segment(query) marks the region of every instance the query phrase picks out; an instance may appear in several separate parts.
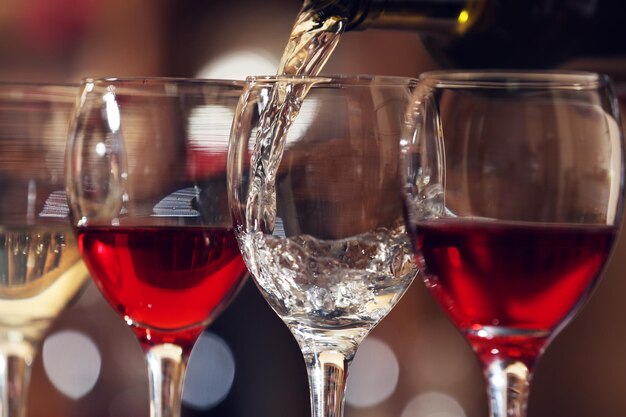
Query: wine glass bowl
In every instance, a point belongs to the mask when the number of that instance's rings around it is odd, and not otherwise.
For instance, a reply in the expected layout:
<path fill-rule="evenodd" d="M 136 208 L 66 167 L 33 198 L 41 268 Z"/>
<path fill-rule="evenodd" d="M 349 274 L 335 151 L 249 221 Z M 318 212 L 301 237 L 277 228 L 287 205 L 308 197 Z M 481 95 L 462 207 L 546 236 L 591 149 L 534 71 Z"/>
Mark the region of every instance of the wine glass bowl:
<path fill-rule="evenodd" d="M 231 122 L 243 84 L 234 81 L 177 79 L 102 79 L 84 81 L 68 148 L 68 168 L 67 183 L 72 219 L 80 250 L 96 284 L 111 305 L 135 333 L 146 354 L 150 379 L 152 416 L 175 416 L 180 414 L 180 397 L 186 363 L 193 345 L 201 333 L 231 300 L 241 285 L 246 272 L 233 232 L 226 192 L 226 156 Z"/>
<path fill-rule="evenodd" d="M 489 387 L 491 416 L 525 416 L 529 381 L 537 361 L 546 347 L 584 303 L 598 280 L 614 245 L 622 213 L 623 185 L 623 146 L 618 113 L 609 79 L 596 74 L 565 72 L 434 72 L 421 76 L 402 154 L 407 225 L 427 287 L 474 349 L 483 367 Z"/>
<path fill-rule="evenodd" d="M 235 230 L 243 256 L 262 294 L 292 332 L 303 353 L 309 374 L 313 416 L 341 415 L 347 367 L 364 337 L 396 304 L 414 277 L 416 272 L 407 235 L 404 230 L 398 176 L 399 141 L 405 112 L 414 82 L 410 79 L 377 77 L 249 77 L 233 125 L 229 158 L 229 191 Z M 281 105 L 273 108 L 277 96 Z"/>

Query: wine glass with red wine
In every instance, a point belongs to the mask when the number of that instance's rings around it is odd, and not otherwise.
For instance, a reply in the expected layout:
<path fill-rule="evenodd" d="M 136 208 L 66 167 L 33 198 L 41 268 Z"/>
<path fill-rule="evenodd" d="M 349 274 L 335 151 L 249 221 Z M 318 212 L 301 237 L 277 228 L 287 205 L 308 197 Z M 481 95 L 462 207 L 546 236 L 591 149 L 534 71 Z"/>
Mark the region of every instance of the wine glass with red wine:
<path fill-rule="evenodd" d="M 192 346 L 201 333 L 231 300 L 241 285 L 246 272 L 232 229 L 226 190 L 226 161 L 229 132 L 242 84 L 234 81 L 157 79 L 102 79 L 84 81 L 68 145 L 67 184 L 72 220 L 80 251 L 96 284 L 110 304 L 132 329 L 142 346 L 147 360 L 150 385 L 150 417 L 178 417 L 185 369 Z"/>
<path fill-rule="evenodd" d="M 488 387 L 491 417 L 521 417 L 525 415 L 531 375 L 543 351 L 586 301 L 599 278 L 615 243 L 623 207 L 623 141 L 617 107 L 609 78 L 597 74 L 565 72 L 435 72 L 422 75 L 416 94 L 408 132 L 401 147 L 407 228 L 411 236 L 417 261 L 423 270 L 426 286 L 473 348 L 482 366 Z"/>

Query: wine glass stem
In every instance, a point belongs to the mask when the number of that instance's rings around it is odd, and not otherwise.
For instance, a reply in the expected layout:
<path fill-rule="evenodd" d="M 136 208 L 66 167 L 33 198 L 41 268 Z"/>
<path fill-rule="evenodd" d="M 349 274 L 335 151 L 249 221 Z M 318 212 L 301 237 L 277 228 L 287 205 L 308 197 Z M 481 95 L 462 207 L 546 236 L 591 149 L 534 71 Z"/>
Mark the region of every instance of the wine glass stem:
<path fill-rule="evenodd" d="M 517 360 L 495 359 L 484 365 L 484 374 L 486 378 L 488 387 L 489 407 L 491 417 L 526 417 L 526 412 L 528 395 L 531 376 L 531 371 L 527 365 Z"/>
<path fill-rule="evenodd" d="M 349 362 L 342 353 L 335 351 L 323 351 L 304 355 L 309 379 L 311 401 L 312 417 L 339 417 L 343 416 L 343 411 L 348 365 Z"/>
<path fill-rule="evenodd" d="M 26 417 L 26 408 L 31 371 L 35 348 L 32 344 L 27 341 L 23 340 L 18 342 L 4 342 L 1 346 L 0 363 L 1 405 L 1 415 L 4 417 Z"/>
<path fill-rule="evenodd" d="M 148 367 L 150 398 L 150 417 L 179 417 L 181 412 L 181 403 L 185 372 L 188 356 L 180 346 L 168 343 L 154 345 L 147 349 L 146 356 Z"/>

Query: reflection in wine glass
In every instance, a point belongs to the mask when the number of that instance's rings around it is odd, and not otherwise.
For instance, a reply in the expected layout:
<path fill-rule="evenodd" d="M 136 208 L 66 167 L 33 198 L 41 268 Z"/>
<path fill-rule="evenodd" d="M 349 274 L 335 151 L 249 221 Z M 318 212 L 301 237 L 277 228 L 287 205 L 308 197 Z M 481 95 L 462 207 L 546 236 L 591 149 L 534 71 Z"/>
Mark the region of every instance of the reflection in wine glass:
<path fill-rule="evenodd" d="M 145 352 L 150 379 L 150 412 L 152 417 L 179 416 L 185 368 L 192 346 L 205 328 L 216 317 L 232 298 L 241 284 L 246 272 L 232 229 L 226 192 L 226 153 L 233 113 L 243 86 L 237 82 L 163 79 L 85 80 L 68 148 L 67 184 L 72 218 L 81 253 L 99 289 L 134 332 Z"/>
<path fill-rule="evenodd" d="M 415 96 L 415 107 L 402 151 L 407 229 L 411 234 L 418 262 L 422 264 L 427 287 L 476 352 L 487 380 L 491 417 L 524 417 L 530 380 L 537 361 L 550 342 L 580 308 L 596 283 L 614 245 L 622 212 L 623 186 L 623 144 L 618 112 L 609 80 L 602 76 L 587 73 L 440 72 L 423 75 Z"/>
<path fill-rule="evenodd" d="M 70 85 L 42 85 L 1 83 L 0 88 L 0 185 L 3 195 L 0 204 L 0 367 L 1 416 L 22 417 L 26 415 L 26 404 L 31 365 L 44 333 L 56 316 L 76 294 L 86 280 L 88 272 L 81 260 L 69 221 L 64 186 L 64 159 L 67 131 L 78 88 Z"/>
<path fill-rule="evenodd" d="M 364 337 L 396 304 L 416 274 L 408 238 L 403 226 L 398 175 L 399 144 L 406 107 L 409 103 L 414 80 L 397 78 L 348 77 L 344 78 L 279 78 L 249 78 L 235 116 L 229 154 L 229 195 L 236 232 L 243 256 L 263 295 L 293 333 L 303 353 L 309 376 L 312 412 L 315 417 L 342 416 L 347 368 Z M 264 119 L 264 110 L 276 108 L 270 105 L 272 94 L 283 94 L 279 112 Z M 257 153 L 269 137 L 275 143 L 274 152 Z M 305 93 L 304 103 L 311 100 L 316 106 L 299 106 Z"/>

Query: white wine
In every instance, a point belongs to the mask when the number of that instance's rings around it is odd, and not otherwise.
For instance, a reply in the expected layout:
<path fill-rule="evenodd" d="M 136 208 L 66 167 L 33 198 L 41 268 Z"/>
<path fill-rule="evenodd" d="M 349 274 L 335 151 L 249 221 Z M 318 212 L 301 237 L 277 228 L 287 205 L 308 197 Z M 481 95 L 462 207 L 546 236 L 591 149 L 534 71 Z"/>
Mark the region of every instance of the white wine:
<path fill-rule="evenodd" d="M 0 331 L 16 334 L 22 333 L 24 338 L 37 340 L 56 316 L 77 293 L 88 277 L 87 270 L 80 257 L 75 238 L 70 230 L 30 229 L 0 233 Z"/>
<path fill-rule="evenodd" d="M 248 265 L 272 307 L 294 331 L 295 336 L 299 339 L 299 329 L 305 332 L 324 332 L 340 330 L 334 337 L 343 335 L 357 343 L 388 313 L 399 300 L 415 276 L 414 258 L 403 225 L 393 229 L 379 228 L 374 231 L 342 239 L 323 240 L 307 235 L 283 237 L 258 233 L 245 236 L 244 250 L 248 255 Z"/>

